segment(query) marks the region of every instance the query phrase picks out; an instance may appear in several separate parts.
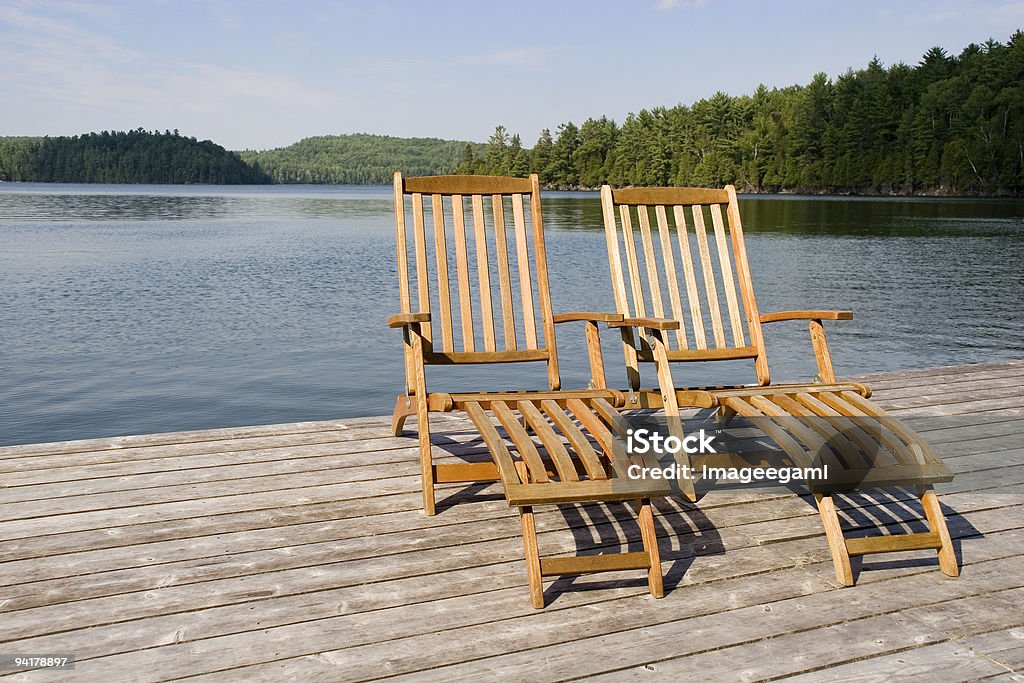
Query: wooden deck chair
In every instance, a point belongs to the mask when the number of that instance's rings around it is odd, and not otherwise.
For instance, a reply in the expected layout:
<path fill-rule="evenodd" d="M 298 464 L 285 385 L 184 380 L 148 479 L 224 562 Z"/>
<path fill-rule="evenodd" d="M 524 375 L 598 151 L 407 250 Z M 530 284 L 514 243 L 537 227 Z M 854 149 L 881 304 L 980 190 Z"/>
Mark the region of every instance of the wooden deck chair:
<path fill-rule="evenodd" d="M 400 436 L 405 418 L 416 415 L 419 439 L 424 511 L 435 514 L 434 487 L 440 483 L 501 480 L 508 503 L 519 508 L 532 601 L 535 607 L 543 607 L 542 576 L 637 568 L 647 570 L 650 593 L 662 596 L 662 578 L 650 498 L 671 493 L 663 482 L 630 480 L 626 474 L 631 463 L 612 434 L 628 428 L 616 409 L 625 401 L 621 393 L 603 388 L 598 322 L 621 322 L 622 315 L 593 313 L 552 315 L 538 178 L 470 176 L 403 177 L 396 172 L 394 182 L 401 312 L 387 320 L 390 327 L 403 329 L 407 393 L 399 395 L 393 416 L 393 432 Z M 636 501 L 644 552 L 539 559 L 532 506 L 589 501 Z M 513 362 L 546 362 L 548 391 L 492 393 L 455 393 L 427 392 L 426 365 L 500 364 Z M 433 463 L 428 413 L 462 411 L 475 424 L 494 463 Z M 555 342 L 555 323 L 584 321 L 591 346 L 591 364 L 600 388 L 576 391 L 561 390 Z M 501 425 L 511 443 L 495 427 Z"/>
<path fill-rule="evenodd" d="M 937 549 L 940 571 L 950 576 L 958 575 L 958 565 L 945 521 L 932 485 L 952 480 L 952 473 L 924 439 L 869 400 L 870 390 L 864 384 L 837 381 L 821 321 L 852 319 L 850 311 L 802 310 L 760 314 L 755 300 L 735 189 L 651 188 L 614 189 L 604 185 L 601 196 L 611 274 L 617 308 L 627 323 L 633 318 L 656 318 L 636 335 L 632 326 L 621 328 L 630 390 L 655 403 L 664 390 L 641 391 L 639 363 L 657 360 L 659 355 L 671 362 L 687 362 L 747 359 L 755 363 L 756 386 L 711 389 L 722 420 L 736 414 L 752 419 L 800 468 L 829 461 L 843 469 L 840 477 L 830 477 L 831 490 L 813 489 L 833 559 L 837 578 L 842 585 L 854 584 L 850 556 L 905 550 Z M 848 539 L 844 536 L 832 494 L 843 489 L 844 483 L 859 489 L 904 486 L 916 487 L 930 532 Z M 818 372 L 813 384 L 771 385 L 761 325 L 787 320 L 807 320 Z M 660 364 L 659 384 L 673 381 L 667 363 Z M 671 333 L 648 334 L 676 321 L 680 325 Z"/>

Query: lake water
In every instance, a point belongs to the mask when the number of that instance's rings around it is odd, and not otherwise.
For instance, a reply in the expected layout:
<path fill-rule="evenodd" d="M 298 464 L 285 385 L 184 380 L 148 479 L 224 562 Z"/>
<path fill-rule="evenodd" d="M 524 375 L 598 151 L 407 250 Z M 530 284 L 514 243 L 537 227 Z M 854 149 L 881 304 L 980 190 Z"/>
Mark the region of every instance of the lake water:
<path fill-rule="evenodd" d="M 0 184 L 0 443 L 7 444 L 240 425 L 387 414 L 403 384 L 400 332 L 386 328 L 385 318 L 398 310 L 390 187 L 288 186 L 262 187 L 179 187 Z M 741 200 L 752 270 L 762 312 L 794 308 L 851 308 L 855 320 L 827 324 L 839 375 L 1024 357 L 1024 281 L 1024 202 L 996 200 L 755 197 Z M 555 311 L 613 309 L 597 193 L 545 193 L 545 217 Z M 491 368 L 443 369 L 427 376 L 435 389 L 542 388 L 546 380 L 542 363 Z M 766 330 L 769 358 L 775 380 L 808 378 L 816 372 L 804 323 L 777 323 Z M 560 325 L 558 342 L 564 387 L 584 387 L 588 378 L 580 326 Z M 751 381 L 747 363 L 714 369 L 679 367 L 677 377 L 690 383 Z M 620 348 L 614 335 L 605 333 L 609 380 L 624 385 Z"/>

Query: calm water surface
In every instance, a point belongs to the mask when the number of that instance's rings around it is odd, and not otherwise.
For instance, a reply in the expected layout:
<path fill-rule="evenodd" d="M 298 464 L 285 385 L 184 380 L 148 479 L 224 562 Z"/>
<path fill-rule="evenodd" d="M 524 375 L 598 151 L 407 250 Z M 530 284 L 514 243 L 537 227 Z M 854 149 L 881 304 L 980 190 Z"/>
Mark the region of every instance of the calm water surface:
<path fill-rule="evenodd" d="M 400 333 L 385 327 L 385 318 L 398 310 L 390 188 L 299 186 L 221 188 L 0 184 L 0 443 L 8 444 L 213 427 L 387 414 L 403 384 Z M 852 308 L 856 319 L 828 325 L 833 356 L 840 374 L 1024 357 L 1024 281 L 1024 202 L 993 200 L 885 200 L 758 197 L 741 200 L 753 274 L 762 312 L 793 308 Z M 555 311 L 612 309 L 598 197 L 592 193 L 546 193 L 545 214 Z M 447 390 L 545 386 L 543 365 L 440 370 L 427 377 L 433 386 Z M 776 380 L 809 378 L 815 370 L 804 323 L 780 323 L 767 329 L 768 354 Z M 588 378 L 580 327 L 562 325 L 558 337 L 564 387 L 584 386 Z M 678 367 L 679 378 L 693 383 L 750 381 L 747 364 L 714 368 Z M 609 378 L 624 384 L 617 339 L 605 335 Z"/>

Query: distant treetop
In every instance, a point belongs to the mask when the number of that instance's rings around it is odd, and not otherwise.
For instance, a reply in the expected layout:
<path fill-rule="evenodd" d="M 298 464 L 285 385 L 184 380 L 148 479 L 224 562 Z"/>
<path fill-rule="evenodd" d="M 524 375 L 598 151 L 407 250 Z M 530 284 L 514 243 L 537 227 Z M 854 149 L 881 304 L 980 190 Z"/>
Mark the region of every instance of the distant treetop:
<path fill-rule="evenodd" d="M 197 141 L 195 137 L 182 137 L 178 131 L 149 132 L 140 128 L 126 132 L 105 131 L 68 137 L 18 138 L 0 138 L 0 180 L 35 182 L 175 184 L 257 184 L 270 182 L 270 178 L 257 167 L 247 164 L 239 156 L 208 140 Z"/>
<path fill-rule="evenodd" d="M 764 192 L 787 191 L 818 193 L 1024 195 L 1024 35 L 1018 29 L 1005 44 L 992 40 L 968 46 L 956 57 L 939 47 L 930 48 L 915 67 L 900 63 L 886 68 L 876 56 L 860 71 L 849 70 L 834 80 L 820 72 L 806 85 L 770 89 L 761 84 L 753 94 L 734 97 L 721 92 L 688 106 L 660 107 L 628 115 L 621 126 L 604 116 L 558 126 L 554 136 L 545 128 L 531 152 L 499 124 L 483 151 L 466 148 L 457 172 L 518 176 L 537 171 L 545 187 L 591 188 L 606 182 L 616 185 L 736 185 L 742 191 Z"/>
<path fill-rule="evenodd" d="M 248 150 L 241 153 L 241 158 L 252 164 L 257 164 L 277 183 L 385 184 L 390 182 L 394 171 L 401 170 L 409 175 L 431 175 L 452 173 L 468 146 L 472 149 L 483 149 L 480 144 L 429 138 L 404 138 L 365 134 L 309 137 L 287 147 L 258 152 Z"/>

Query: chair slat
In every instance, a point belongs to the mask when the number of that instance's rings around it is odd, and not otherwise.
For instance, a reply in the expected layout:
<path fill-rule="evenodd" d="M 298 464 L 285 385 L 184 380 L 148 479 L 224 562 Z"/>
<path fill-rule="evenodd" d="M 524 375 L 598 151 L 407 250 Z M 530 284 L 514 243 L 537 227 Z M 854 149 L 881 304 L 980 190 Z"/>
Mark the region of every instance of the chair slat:
<path fill-rule="evenodd" d="M 660 283 L 660 279 L 651 230 L 648 206 L 637 206 L 638 220 L 644 252 L 645 264 L 647 272 L 653 312 L 656 317 L 664 319 L 664 309 Z"/>
<path fill-rule="evenodd" d="M 844 415 L 855 418 L 860 418 L 864 427 L 868 429 L 870 435 L 892 454 L 898 463 L 905 464 L 913 464 L 917 462 L 916 457 L 900 439 L 895 438 L 884 422 L 880 421 L 879 429 L 873 431 L 870 427 L 871 423 L 863 418 L 872 418 L 884 416 L 867 401 L 867 411 L 855 401 L 848 399 L 854 395 L 861 397 L 851 392 L 843 392 L 839 395 L 829 392 L 822 392 L 816 396 L 824 403 Z"/>
<path fill-rule="evenodd" d="M 545 449 L 552 460 L 561 481 L 579 481 L 579 477 L 574 464 L 566 448 L 545 417 L 531 401 L 518 401 L 517 406 L 520 413 L 540 439 Z"/>
<path fill-rule="evenodd" d="M 479 431 L 498 468 L 503 481 L 504 485 L 519 483 L 521 481 L 515 466 L 515 462 L 504 441 L 499 434 L 491 421 L 488 413 L 476 403 L 466 403 L 465 411 Z"/>
<path fill-rule="evenodd" d="M 631 464 L 620 441 L 616 439 L 607 425 L 585 402 L 579 399 L 571 399 L 566 402 L 567 408 L 573 413 L 576 418 L 600 444 L 606 457 L 619 478 L 626 478 L 628 469 Z"/>
<path fill-rule="evenodd" d="M 415 192 L 412 196 L 414 235 L 414 247 L 416 262 L 418 300 L 419 304 L 419 312 L 431 312 L 428 276 L 428 268 L 426 250 L 426 241 L 422 195 Z M 432 323 L 422 323 L 421 328 L 424 339 L 430 344 L 432 340 Z"/>
<path fill-rule="evenodd" d="M 452 210 L 453 230 L 456 248 L 456 264 L 458 285 L 460 317 L 464 352 L 475 352 L 475 346 L 472 299 L 469 270 L 463 199 L 462 195 L 453 195 L 451 199 L 452 203 Z"/>
<path fill-rule="evenodd" d="M 707 339 L 700 302 L 695 271 L 686 223 L 684 207 L 677 205 L 673 210 L 676 223 L 677 236 L 680 248 L 680 255 L 683 267 L 695 344 L 698 350 L 707 350 Z"/>
<path fill-rule="evenodd" d="M 470 197 L 473 217 L 475 246 L 481 306 L 481 322 L 483 333 L 485 351 L 494 352 L 496 348 L 494 324 L 490 283 L 490 272 L 484 215 L 481 195 L 475 194 Z"/>
<path fill-rule="evenodd" d="M 764 385 L 769 383 L 770 377 L 760 320 L 749 269 L 749 263 L 746 252 L 742 225 L 735 188 L 730 185 L 726 187 L 728 199 L 728 210 L 729 230 L 736 262 L 736 267 L 744 309 L 747 319 L 750 336 L 750 344 L 758 349 L 758 357 L 754 360 L 759 384 Z"/>
<path fill-rule="evenodd" d="M 638 261 L 635 241 L 629 207 L 624 205 L 620 209 L 623 236 L 626 257 L 634 306 L 634 315 L 638 317 L 646 317 L 647 313 Z"/>
<path fill-rule="evenodd" d="M 710 208 L 716 240 L 717 249 L 722 272 L 723 282 L 733 337 L 733 345 L 742 347 L 746 342 L 738 303 L 733 271 L 730 254 L 731 250 L 726 233 L 720 204 L 712 204 Z"/>
<path fill-rule="evenodd" d="M 513 221 L 516 244 L 518 271 L 522 301 L 523 320 L 525 331 L 525 337 L 527 349 L 538 349 L 538 344 L 533 297 L 533 290 L 524 211 L 523 194 L 512 194 Z"/>
<path fill-rule="evenodd" d="M 542 483 L 548 482 L 546 467 L 531 437 L 523 427 L 514 411 L 503 401 L 493 401 L 490 405 L 491 410 L 501 423 L 516 447 L 521 457 L 528 467 L 531 481 Z"/>
<path fill-rule="evenodd" d="M 923 464 L 927 462 L 940 462 L 941 458 L 908 427 L 896 418 L 890 416 L 875 405 L 855 392 L 849 391 L 844 391 L 839 394 L 842 399 L 878 421 L 883 429 L 881 430 L 883 435 L 891 434 L 896 436 L 891 437 L 897 450 L 893 451 L 899 460 L 907 464 Z M 883 439 L 883 443 L 889 449 L 889 444 Z M 921 451 L 915 453 L 915 448 Z"/>
<path fill-rule="evenodd" d="M 758 420 L 754 424 L 780 446 L 785 452 L 798 461 L 796 466 L 803 467 L 814 467 L 813 453 L 809 453 L 804 445 L 798 441 L 783 428 L 761 411 L 746 401 L 746 397 L 726 397 L 721 404 L 734 411 L 741 416 Z"/>
<path fill-rule="evenodd" d="M 602 399 L 595 399 L 592 403 L 595 412 L 616 432 L 623 438 L 630 428 L 628 421 L 609 403 Z"/>
<path fill-rule="evenodd" d="M 795 419 L 788 419 L 785 423 L 780 425 L 804 444 L 812 455 L 821 459 L 822 463 L 834 468 L 838 471 L 844 468 L 826 441 L 817 432 Z M 753 395 L 746 398 L 747 402 L 771 418 L 785 418 L 789 416 L 788 412 L 764 396 Z"/>
<path fill-rule="evenodd" d="M 394 185 L 394 201 L 396 209 L 397 264 L 399 282 L 400 304 L 400 310 L 403 314 L 412 312 L 411 306 L 406 228 L 406 220 L 404 202 L 404 195 L 402 187 L 400 174 L 396 174 Z"/>
<path fill-rule="evenodd" d="M 824 438 L 829 446 L 840 452 L 848 467 L 856 468 L 871 464 L 869 459 L 865 458 L 865 453 L 854 443 L 848 435 L 837 429 L 827 420 L 816 416 L 813 410 L 802 404 L 793 398 L 784 394 L 773 394 L 769 398 L 795 420 L 800 420 Z"/>
<path fill-rule="evenodd" d="M 615 203 L 626 205 L 691 205 L 721 203 L 728 202 L 727 190 L 698 188 L 664 187 L 641 187 L 616 189 L 612 191 Z"/>
<path fill-rule="evenodd" d="M 607 479 L 607 475 L 596 453 L 584 434 L 579 429 L 572 420 L 568 418 L 557 402 L 550 400 L 543 400 L 540 405 L 552 422 L 565 437 L 571 445 L 582 462 L 589 478 L 593 480 L 600 479 Z"/>
<path fill-rule="evenodd" d="M 691 208 L 701 262 L 706 294 L 715 343 L 717 348 L 722 348 L 726 346 L 726 342 L 718 297 L 717 285 L 716 285 L 707 236 L 702 206 L 696 205 Z"/>
<path fill-rule="evenodd" d="M 404 191 L 408 193 L 419 192 L 425 194 L 435 194 L 450 195 L 454 194 L 471 195 L 509 194 L 519 192 L 529 192 L 531 188 L 531 180 L 527 178 L 517 178 L 497 176 L 465 175 L 447 175 L 445 176 L 425 176 L 405 178 L 404 183 Z"/>
<path fill-rule="evenodd" d="M 676 267 L 666 210 L 664 205 L 656 205 L 655 211 L 662 251 L 670 302 L 672 309 L 672 318 L 680 322 L 680 326 L 675 332 L 678 348 L 685 350 L 689 348 L 685 328 L 685 318 L 682 306 L 678 284 L 678 275 Z"/>
<path fill-rule="evenodd" d="M 439 313 L 443 352 L 454 352 L 454 345 L 451 308 L 447 245 L 444 218 L 443 198 L 439 193 L 432 195 L 432 215 L 434 230 L 436 262 L 437 266 L 438 284 Z"/>
<path fill-rule="evenodd" d="M 606 245 L 608 251 L 613 287 L 617 310 L 621 312 L 628 311 L 628 299 L 625 287 L 625 275 L 622 267 L 617 230 L 617 222 L 615 217 L 614 206 L 611 200 L 612 192 L 611 188 L 606 185 L 602 187 L 602 206 L 604 214 Z"/>
<path fill-rule="evenodd" d="M 530 208 L 533 233 L 534 259 L 537 276 L 538 297 L 541 310 L 541 322 L 543 327 L 544 345 L 549 354 L 548 367 L 548 380 L 550 389 L 560 389 L 561 383 L 556 348 L 556 341 L 552 308 L 543 225 L 543 219 L 540 198 L 540 189 L 539 178 L 535 173 L 530 175 L 531 192 Z"/>
<path fill-rule="evenodd" d="M 502 195 L 492 195 L 492 205 L 496 250 L 496 256 L 499 278 L 499 292 L 502 311 L 503 328 L 506 350 L 517 350 L 517 344 L 508 255 L 506 230 L 503 199 Z"/>
<path fill-rule="evenodd" d="M 895 458 L 887 451 L 879 449 L 878 440 L 869 435 L 858 425 L 850 419 L 816 398 L 812 393 L 800 392 L 795 395 L 795 399 L 807 407 L 816 415 L 826 418 L 841 428 L 844 433 L 861 449 L 868 464 L 872 466 L 884 466 L 897 464 Z"/>

